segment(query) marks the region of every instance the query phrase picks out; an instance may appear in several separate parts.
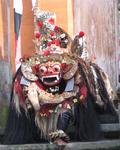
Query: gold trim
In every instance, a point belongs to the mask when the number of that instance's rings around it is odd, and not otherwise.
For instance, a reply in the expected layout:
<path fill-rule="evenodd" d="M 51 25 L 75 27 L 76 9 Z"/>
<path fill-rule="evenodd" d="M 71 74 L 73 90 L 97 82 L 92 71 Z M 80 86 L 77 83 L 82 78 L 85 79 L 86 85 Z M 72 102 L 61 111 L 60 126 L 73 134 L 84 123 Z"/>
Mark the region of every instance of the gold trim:
<path fill-rule="evenodd" d="M 74 86 L 74 87 L 73 91 L 69 92 L 64 92 L 61 94 L 55 94 L 53 95 L 52 93 L 48 93 L 48 92 L 43 90 L 38 87 L 36 83 L 31 83 L 30 87 L 31 85 L 34 89 L 35 90 L 36 90 L 38 94 L 38 98 L 41 105 L 46 104 L 58 104 L 64 101 L 64 100 L 69 98 L 72 97 L 76 96 L 76 95 L 79 91 L 79 87 L 78 86 Z"/>

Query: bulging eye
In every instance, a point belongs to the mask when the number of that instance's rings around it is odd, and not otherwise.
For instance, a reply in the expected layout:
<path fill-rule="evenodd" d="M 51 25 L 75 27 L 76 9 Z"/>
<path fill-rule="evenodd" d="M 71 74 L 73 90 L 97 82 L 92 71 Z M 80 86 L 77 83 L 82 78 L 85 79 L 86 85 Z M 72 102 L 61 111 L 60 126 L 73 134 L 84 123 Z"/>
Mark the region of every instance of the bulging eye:
<path fill-rule="evenodd" d="M 39 69 L 39 73 L 42 74 L 46 73 L 47 72 L 47 68 L 45 66 L 41 66 Z"/>
<path fill-rule="evenodd" d="M 60 68 L 61 70 L 60 65 L 57 65 L 57 64 L 53 66 L 53 71 L 56 72 L 60 72 Z"/>

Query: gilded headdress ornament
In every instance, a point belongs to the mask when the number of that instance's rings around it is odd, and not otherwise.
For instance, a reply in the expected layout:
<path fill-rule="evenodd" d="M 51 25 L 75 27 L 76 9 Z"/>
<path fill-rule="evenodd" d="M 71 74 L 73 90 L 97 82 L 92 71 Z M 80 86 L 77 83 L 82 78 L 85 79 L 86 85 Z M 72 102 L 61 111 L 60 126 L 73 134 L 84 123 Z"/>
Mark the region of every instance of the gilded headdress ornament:
<path fill-rule="evenodd" d="M 88 52 L 86 46 L 86 42 L 85 33 L 82 31 L 80 31 L 74 38 L 73 42 L 72 43 L 72 48 L 71 49 L 72 53 L 74 53 L 81 57 L 81 58 L 88 57 Z"/>
<path fill-rule="evenodd" d="M 35 38 L 34 40 L 36 52 L 39 54 L 47 55 L 51 53 L 62 53 L 66 52 L 68 53 L 70 48 L 71 40 L 70 36 L 62 29 L 59 26 L 55 25 L 55 14 L 51 12 L 44 11 L 38 10 L 36 10 L 34 21 L 35 25 Z"/>

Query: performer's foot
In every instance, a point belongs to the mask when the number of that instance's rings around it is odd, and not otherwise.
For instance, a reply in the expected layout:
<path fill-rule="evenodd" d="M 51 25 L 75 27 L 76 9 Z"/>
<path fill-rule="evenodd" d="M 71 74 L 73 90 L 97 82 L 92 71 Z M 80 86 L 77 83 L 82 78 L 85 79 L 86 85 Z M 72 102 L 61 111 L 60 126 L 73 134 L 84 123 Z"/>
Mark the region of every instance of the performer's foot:
<path fill-rule="evenodd" d="M 64 145 L 68 143 L 59 138 L 58 138 L 52 143 L 59 145 Z"/>

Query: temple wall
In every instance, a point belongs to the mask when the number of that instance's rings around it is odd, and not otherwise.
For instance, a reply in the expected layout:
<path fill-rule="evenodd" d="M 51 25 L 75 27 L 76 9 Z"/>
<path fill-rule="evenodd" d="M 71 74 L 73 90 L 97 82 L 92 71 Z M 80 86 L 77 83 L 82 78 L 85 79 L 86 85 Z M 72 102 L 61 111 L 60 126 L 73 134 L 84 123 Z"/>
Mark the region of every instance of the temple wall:
<path fill-rule="evenodd" d="M 85 32 L 86 33 L 87 41 L 87 48 L 89 52 L 93 54 L 96 58 L 96 63 L 98 63 L 101 68 L 106 71 L 106 72 L 110 78 L 113 87 L 114 89 L 117 85 L 118 79 L 118 52 L 119 50 L 117 45 L 118 45 L 118 20 L 117 0 L 88 0 L 84 1 L 80 0 L 75 0 L 74 3 L 74 19 L 75 33 L 79 32 L 81 30 Z"/>

